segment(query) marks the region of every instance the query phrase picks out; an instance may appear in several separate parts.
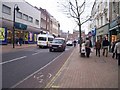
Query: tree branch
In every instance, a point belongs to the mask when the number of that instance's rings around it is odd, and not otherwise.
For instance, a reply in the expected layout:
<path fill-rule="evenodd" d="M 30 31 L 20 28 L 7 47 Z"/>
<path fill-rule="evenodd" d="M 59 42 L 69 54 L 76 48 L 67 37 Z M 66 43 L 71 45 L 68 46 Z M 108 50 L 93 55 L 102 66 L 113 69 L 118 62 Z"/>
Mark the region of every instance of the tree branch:
<path fill-rule="evenodd" d="M 75 15 L 77 18 L 77 14 L 73 8 L 73 6 L 71 2 L 69 2 L 70 4 L 70 11 L 72 11 Z M 75 9 L 76 9 L 76 8 L 75 7 Z"/>
<path fill-rule="evenodd" d="M 83 22 L 82 21 L 81 25 L 85 23 L 86 22 L 91 19 L 91 15 L 90 18 L 89 18 Z"/>
<path fill-rule="evenodd" d="M 81 9 L 83 7 L 83 11 L 81 11 L 80 15 L 84 12 L 85 8 L 85 0 L 84 1 L 84 3 L 83 2 Z M 84 5 L 84 7 L 82 6 Z"/>

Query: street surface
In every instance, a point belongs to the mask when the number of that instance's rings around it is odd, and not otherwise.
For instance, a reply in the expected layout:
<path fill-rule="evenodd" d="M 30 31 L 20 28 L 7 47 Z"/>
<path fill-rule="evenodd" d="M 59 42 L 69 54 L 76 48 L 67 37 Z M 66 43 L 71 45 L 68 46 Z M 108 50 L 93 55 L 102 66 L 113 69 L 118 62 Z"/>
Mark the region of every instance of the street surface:
<path fill-rule="evenodd" d="M 0 63 L 2 66 L 2 79 L 3 88 L 11 88 L 9 87 L 16 88 L 44 88 L 46 85 L 58 71 L 62 66 L 72 52 L 74 48 L 72 47 L 67 47 L 65 52 L 49 52 L 49 49 L 45 48 L 43 49 L 36 47 L 31 47 L 33 48 L 28 48 L 21 50 L 20 50 L 13 52 L 2 53 L 2 62 L 0 62 Z"/>

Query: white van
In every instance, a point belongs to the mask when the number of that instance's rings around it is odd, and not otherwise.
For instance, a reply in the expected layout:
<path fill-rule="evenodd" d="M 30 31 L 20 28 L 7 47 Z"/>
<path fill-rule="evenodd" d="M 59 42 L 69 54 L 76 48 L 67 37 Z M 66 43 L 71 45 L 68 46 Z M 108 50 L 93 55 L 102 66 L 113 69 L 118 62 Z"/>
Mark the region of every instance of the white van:
<path fill-rule="evenodd" d="M 42 47 L 48 47 L 50 42 L 53 41 L 54 37 L 52 35 L 48 34 L 38 34 L 37 37 L 37 46 Z"/>

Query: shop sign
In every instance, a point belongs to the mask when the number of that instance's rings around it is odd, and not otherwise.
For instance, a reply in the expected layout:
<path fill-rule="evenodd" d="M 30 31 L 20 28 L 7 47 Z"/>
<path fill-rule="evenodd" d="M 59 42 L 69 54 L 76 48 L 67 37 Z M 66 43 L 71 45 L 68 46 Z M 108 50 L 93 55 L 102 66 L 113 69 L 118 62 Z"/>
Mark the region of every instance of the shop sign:
<path fill-rule="evenodd" d="M 96 34 L 96 29 L 95 27 L 92 31 L 92 36 L 95 36 Z"/>
<path fill-rule="evenodd" d="M 97 36 L 102 35 L 108 34 L 109 30 L 108 32 L 108 24 L 106 24 L 106 25 L 96 30 L 96 34 Z"/>
<path fill-rule="evenodd" d="M 32 41 L 33 39 L 33 33 L 31 32 L 29 32 L 29 41 Z"/>
<path fill-rule="evenodd" d="M 15 28 L 23 30 L 26 30 L 27 29 L 27 25 L 21 23 L 15 22 Z"/>
<path fill-rule="evenodd" d="M 0 28 L 0 41 L 4 41 L 5 39 L 5 28 Z"/>
<path fill-rule="evenodd" d="M 7 28 L 0 28 L 0 44 L 7 44 Z"/>

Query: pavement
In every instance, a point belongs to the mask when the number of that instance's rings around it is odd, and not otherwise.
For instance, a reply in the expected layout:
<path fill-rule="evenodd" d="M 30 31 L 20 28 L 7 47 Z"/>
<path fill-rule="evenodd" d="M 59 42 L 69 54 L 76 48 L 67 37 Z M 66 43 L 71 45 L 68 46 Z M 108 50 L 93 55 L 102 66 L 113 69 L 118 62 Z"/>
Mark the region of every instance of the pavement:
<path fill-rule="evenodd" d="M 101 56 L 99 57 L 95 55 L 95 50 L 91 53 L 90 58 L 82 57 L 80 56 L 79 51 L 79 47 L 75 47 L 74 51 L 72 53 L 68 59 L 67 60 L 62 67 L 54 77 L 47 85 L 46 88 L 114 88 L 114 89 L 118 88 L 118 67 L 117 60 L 112 58 L 112 54 L 110 52 L 108 56 L 109 57 Z"/>
<path fill-rule="evenodd" d="M 15 51 L 24 49 L 30 47 L 36 47 L 34 46 L 38 47 L 37 46 L 36 44 L 22 44 L 22 46 L 18 45 L 17 46 L 16 44 L 14 49 L 12 44 L 7 44 L 9 45 L 0 45 L 0 50 L 2 53 L 13 52 Z"/>

